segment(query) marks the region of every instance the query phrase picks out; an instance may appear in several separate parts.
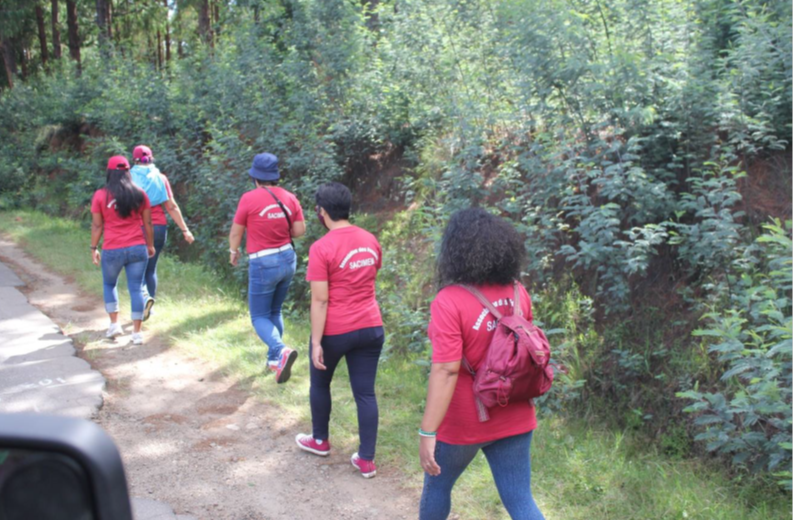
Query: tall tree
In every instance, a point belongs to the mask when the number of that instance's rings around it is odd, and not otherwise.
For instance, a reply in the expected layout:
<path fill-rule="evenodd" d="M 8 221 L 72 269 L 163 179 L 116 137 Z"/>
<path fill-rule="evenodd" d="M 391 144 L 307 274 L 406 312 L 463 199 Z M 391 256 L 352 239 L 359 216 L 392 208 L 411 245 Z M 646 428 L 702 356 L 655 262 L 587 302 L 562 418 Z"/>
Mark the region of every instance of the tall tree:
<path fill-rule="evenodd" d="M 99 29 L 99 42 L 101 47 L 105 47 L 109 41 L 109 30 L 110 24 L 108 23 L 109 19 L 109 9 L 108 0 L 96 0 L 96 22 Z"/>
<path fill-rule="evenodd" d="M 62 54 L 61 51 L 61 45 L 59 25 L 59 0 L 51 0 L 51 20 L 52 32 L 53 54 L 53 59 L 60 59 Z"/>
<path fill-rule="evenodd" d="M 200 0 L 198 22 L 198 31 L 201 38 L 206 44 L 213 45 L 213 39 L 211 23 L 211 12 L 209 0 Z"/>
<path fill-rule="evenodd" d="M 166 63 L 170 62 L 171 56 L 171 46 L 170 23 L 169 16 L 170 12 L 168 8 L 168 0 L 163 0 L 163 3 L 166 9 L 165 10 L 165 57 Z"/>
<path fill-rule="evenodd" d="M 14 85 L 13 79 L 16 67 L 13 47 L 10 41 L 10 39 L 0 36 L 0 57 L 2 58 L 3 62 L 6 80 L 6 86 L 10 89 L 12 89 Z"/>
<path fill-rule="evenodd" d="M 81 55 L 79 29 L 77 11 L 77 0 L 66 0 L 67 12 L 68 44 L 71 58 L 77 62 L 78 70 L 79 72 L 81 69 Z"/>
<path fill-rule="evenodd" d="M 38 34 L 41 51 L 41 56 L 42 64 L 46 67 L 48 59 L 48 50 L 46 38 L 44 11 L 41 5 L 37 4 L 35 7 L 36 18 L 38 30 Z"/>

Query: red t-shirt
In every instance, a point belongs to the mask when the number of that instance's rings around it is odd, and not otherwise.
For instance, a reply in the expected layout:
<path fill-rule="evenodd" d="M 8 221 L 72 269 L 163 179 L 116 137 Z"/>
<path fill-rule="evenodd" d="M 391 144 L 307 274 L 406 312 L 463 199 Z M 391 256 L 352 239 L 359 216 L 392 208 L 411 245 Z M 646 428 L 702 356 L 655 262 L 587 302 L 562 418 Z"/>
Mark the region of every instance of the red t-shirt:
<path fill-rule="evenodd" d="M 374 235 L 356 226 L 350 226 L 330 231 L 310 247 L 306 281 L 327 281 L 329 294 L 327 313 L 324 335 L 337 335 L 369 327 L 382 326 L 382 319 L 376 298 L 375 283 L 378 271 L 382 265 L 382 251 L 379 243 Z"/>
<path fill-rule="evenodd" d="M 115 208 L 115 200 L 104 187 L 95 192 L 92 201 L 91 212 L 101 214 L 104 222 L 104 236 L 103 249 L 117 249 L 146 244 L 142 228 L 143 224 L 142 217 L 143 210 L 151 208 L 149 199 L 143 190 L 140 190 L 143 195 L 143 202 L 139 208 L 131 213 L 129 217 L 125 218 L 120 217 Z"/>
<path fill-rule="evenodd" d="M 165 213 L 164 203 L 152 207 L 151 211 L 152 225 L 167 225 L 167 221 Z M 165 185 L 169 200 L 173 199 L 172 189 L 168 180 L 166 176 L 161 174 Z"/>
<path fill-rule="evenodd" d="M 447 286 L 438 293 L 431 306 L 431 317 L 428 332 L 432 345 L 432 362 L 445 363 L 461 360 L 464 355 L 476 371 L 483 362 L 495 329 L 495 317 L 471 294 L 459 286 Z M 478 444 L 528 432 L 536 428 L 535 409 L 526 401 L 511 402 L 505 407 L 488 408 L 490 420 L 483 423 L 479 421 L 473 391 L 473 376 L 461 365 L 457 382 L 448 410 L 438 430 L 437 439 L 450 444 Z M 514 293 L 513 286 L 477 286 L 502 314 L 512 314 Z M 526 289 L 520 286 L 520 303 L 525 317 L 532 321 L 531 302 Z"/>
<path fill-rule="evenodd" d="M 233 222 L 247 228 L 247 237 L 246 248 L 248 255 L 261 250 L 280 247 L 290 243 L 291 239 L 291 231 L 283 211 L 270 193 L 263 188 L 257 188 L 244 194 L 241 198 Z M 281 187 L 268 187 L 282 203 L 286 209 L 293 223 L 304 220 L 303 211 L 298 199 L 291 193 Z"/>

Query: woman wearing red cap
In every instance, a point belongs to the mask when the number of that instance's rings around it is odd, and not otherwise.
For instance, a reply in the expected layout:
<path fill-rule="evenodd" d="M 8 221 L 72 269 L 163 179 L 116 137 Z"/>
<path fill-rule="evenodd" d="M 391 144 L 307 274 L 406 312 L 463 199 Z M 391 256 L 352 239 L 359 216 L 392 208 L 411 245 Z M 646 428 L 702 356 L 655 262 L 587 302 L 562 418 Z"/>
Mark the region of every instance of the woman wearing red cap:
<path fill-rule="evenodd" d="M 148 259 L 154 255 L 153 234 L 150 202 L 146 194 L 132 183 L 129 163 L 124 156 L 114 156 L 108 160 L 106 185 L 95 192 L 92 201 L 92 225 L 91 246 L 93 263 L 102 267 L 104 303 L 111 322 L 106 335 L 110 339 L 124 333 L 118 322 L 119 307 L 117 285 L 121 270 L 125 268 L 131 301 L 133 326 L 132 343 L 136 345 L 142 344 L 141 326 L 144 305 L 142 285 Z M 104 238 L 101 255 L 98 246 L 103 234 Z"/>
<path fill-rule="evenodd" d="M 306 231 L 302 207 L 295 195 L 276 185 L 280 177 L 277 157 L 268 153 L 255 155 L 249 174 L 256 188 L 245 193 L 240 199 L 229 236 L 230 254 L 230 263 L 236 266 L 240 257 L 239 250 L 243 236 L 247 233 L 246 248 L 248 255 L 249 283 L 248 296 L 251 321 L 258 336 L 268 347 L 268 368 L 276 373 L 276 383 L 284 383 L 290 378 L 292 365 L 297 357 L 297 351 L 286 347 L 282 339 L 284 326 L 281 312 L 282 306 L 296 269 L 296 256 L 291 239 L 302 236 Z"/>
<path fill-rule="evenodd" d="M 158 259 L 167 241 L 167 222 L 165 211 L 170 215 L 182 233 L 188 245 L 194 243 L 194 238 L 183 218 L 180 208 L 174 198 L 169 181 L 154 164 L 154 159 L 151 149 L 143 144 L 133 148 L 133 160 L 135 164 L 131 171 L 133 182 L 147 193 L 152 204 L 151 215 L 155 252 L 154 256 L 149 259 L 144 277 L 144 308 L 143 321 L 147 320 L 153 312 L 152 307 L 154 303 L 158 284 L 157 267 Z"/>

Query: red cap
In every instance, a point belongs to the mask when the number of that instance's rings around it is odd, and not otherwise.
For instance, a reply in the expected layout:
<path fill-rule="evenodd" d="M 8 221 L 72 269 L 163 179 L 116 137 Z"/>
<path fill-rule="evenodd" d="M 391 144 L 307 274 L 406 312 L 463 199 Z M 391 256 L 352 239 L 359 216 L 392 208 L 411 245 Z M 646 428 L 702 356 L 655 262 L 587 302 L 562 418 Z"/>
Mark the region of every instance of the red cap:
<path fill-rule="evenodd" d="M 145 158 L 149 158 L 149 161 L 153 159 L 153 155 L 151 149 L 144 145 L 139 145 L 134 148 L 133 153 L 133 159 L 139 161 Z"/>
<path fill-rule="evenodd" d="M 128 161 L 125 156 L 120 155 L 111 157 L 108 161 L 107 170 L 129 170 L 130 166 Z"/>

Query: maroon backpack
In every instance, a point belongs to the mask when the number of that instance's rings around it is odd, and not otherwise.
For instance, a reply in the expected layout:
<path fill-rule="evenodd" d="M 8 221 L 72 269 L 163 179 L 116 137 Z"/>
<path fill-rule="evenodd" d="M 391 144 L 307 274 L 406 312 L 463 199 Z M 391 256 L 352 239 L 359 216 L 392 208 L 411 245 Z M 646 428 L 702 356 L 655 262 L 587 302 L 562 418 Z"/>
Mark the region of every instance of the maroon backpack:
<path fill-rule="evenodd" d="M 472 286 L 460 285 L 479 299 L 479 300 L 497 320 L 496 329 L 479 370 L 475 371 L 467 359 L 463 358 L 463 364 L 474 378 L 473 388 L 480 422 L 489 420 L 487 409 L 498 405 L 504 407 L 511 401 L 529 400 L 543 395 L 549 390 L 553 382 L 554 372 L 550 364 L 550 346 L 544 332 L 538 327 L 524 318 L 521 306 L 518 282 L 514 282 L 514 308 L 512 315 L 502 316 L 491 302 L 478 290 Z"/>

